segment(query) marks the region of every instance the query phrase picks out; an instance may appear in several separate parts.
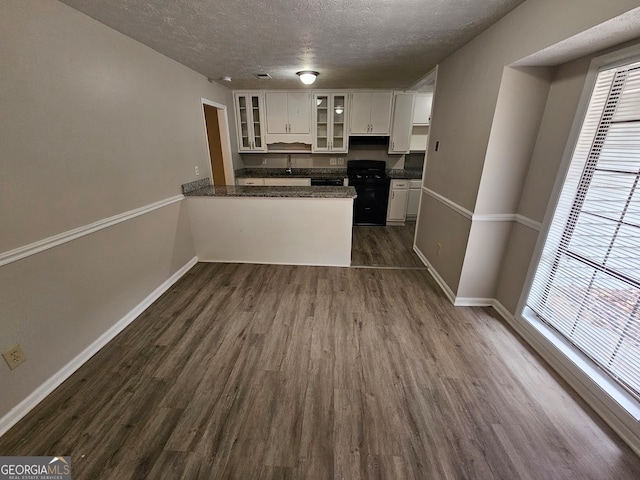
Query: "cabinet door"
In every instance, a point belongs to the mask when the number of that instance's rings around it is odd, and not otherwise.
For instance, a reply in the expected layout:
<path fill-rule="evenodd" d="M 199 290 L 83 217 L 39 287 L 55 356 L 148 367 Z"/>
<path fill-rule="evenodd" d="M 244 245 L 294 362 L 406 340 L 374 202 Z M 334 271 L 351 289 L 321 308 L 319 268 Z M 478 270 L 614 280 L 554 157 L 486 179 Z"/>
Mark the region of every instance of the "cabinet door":
<path fill-rule="evenodd" d="M 284 134 L 288 133 L 289 123 L 287 112 L 287 92 L 266 92 L 265 96 L 266 110 L 266 125 L 268 134 Z"/>
<path fill-rule="evenodd" d="M 392 99 L 392 92 L 373 92 L 371 95 L 371 111 L 370 122 L 372 126 L 369 133 L 377 135 L 389 135 L 390 131 L 390 122 Z"/>
<path fill-rule="evenodd" d="M 387 221 L 404 222 L 405 220 L 408 196 L 408 189 L 392 189 L 390 193 L 389 203 L 387 215 Z"/>
<path fill-rule="evenodd" d="M 408 217 L 417 217 L 418 211 L 421 192 L 421 188 L 410 188 L 409 191 L 407 207 L 406 213 Z"/>
<path fill-rule="evenodd" d="M 235 106 L 238 141 L 238 146 L 239 150 L 244 151 L 251 150 L 251 140 L 253 136 L 253 132 L 250 130 L 252 122 L 248 97 L 247 95 L 241 95 L 237 94 L 235 97 Z"/>
<path fill-rule="evenodd" d="M 235 104 L 236 122 L 238 141 L 238 147 L 239 151 L 262 151 L 266 150 L 266 146 L 262 129 L 264 119 L 262 97 L 259 92 L 243 92 L 234 94 Z"/>
<path fill-rule="evenodd" d="M 409 152 L 412 129 L 412 121 L 414 101 L 415 94 L 411 93 L 396 93 L 394 96 L 394 103 L 392 131 L 389 147 L 389 153 L 405 153 Z"/>
<path fill-rule="evenodd" d="M 433 93 L 426 93 L 422 94 L 416 94 L 415 107 L 414 106 L 413 122 L 411 122 L 415 125 L 429 125 L 430 121 L 432 103 Z"/>
<path fill-rule="evenodd" d="M 287 106 L 289 129 L 288 133 L 297 134 L 311 134 L 310 98 L 310 94 L 306 92 L 293 93 L 291 92 L 287 94 Z"/>
<path fill-rule="evenodd" d="M 329 94 L 314 94 L 314 109 L 315 113 L 314 118 L 314 126 L 315 130 L 313 144 L 313 151 L 328 151 L 330 143 L 330 121 L 331 117 L 329 113 L 330 109 L 329 103 L 330 99 Z"/>
<path fill-rule="evenodd" d="M 332 152 L 347 152 L 347 148 L 346 119 L 348 118 L 347 103 L 347 93 L 335 93 L 331 95 L 331 130 L 330 148 Z"/>
<path fill-rule="evenodd" d="M 371 92 L 354 92 L 352 95 L 350 129 L 350 134 L 357 135 L 368 134 L 370 129 L 371 111 Z"/>

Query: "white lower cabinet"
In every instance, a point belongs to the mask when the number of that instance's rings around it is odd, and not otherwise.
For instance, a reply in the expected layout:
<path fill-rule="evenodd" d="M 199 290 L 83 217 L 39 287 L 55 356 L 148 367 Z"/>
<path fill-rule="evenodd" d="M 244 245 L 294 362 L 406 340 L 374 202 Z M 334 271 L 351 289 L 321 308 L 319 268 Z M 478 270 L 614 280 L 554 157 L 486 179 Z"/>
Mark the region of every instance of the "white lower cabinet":
<path fill-rule="evenodd" d="M 264 180 L 263 178 L 237 178 L 236 181 L 237 185 L 248 186 L 263 186 L 265 185 Z"/>
<path fill-rule="evenodd" d="M 264 186 L 310 186 L 310 178 L 264 178 Z"/>
<path fill-rule="evenodd" d="M 400 225 L 404 225 L 406 216 L 408 198 L 409 194 L 409 180 L 392 180 L 391 182 L 388 207 L 387 212 L 387 225 L 393 226 Z"/>
<path fill-rule="evenodd" d="M 407 201 L 406 219 L 413 219 L 417 218 L 418 211 L 421 193 L 422 180 L 410 180 L 409 184 L 408 203 Z"/>

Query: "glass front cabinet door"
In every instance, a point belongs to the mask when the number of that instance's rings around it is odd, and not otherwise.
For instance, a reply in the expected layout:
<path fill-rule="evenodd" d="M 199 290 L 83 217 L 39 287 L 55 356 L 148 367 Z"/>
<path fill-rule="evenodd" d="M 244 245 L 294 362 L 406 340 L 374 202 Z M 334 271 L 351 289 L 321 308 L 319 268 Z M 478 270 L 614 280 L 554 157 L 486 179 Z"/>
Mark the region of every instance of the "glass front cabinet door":
<path fill-rule="evenodd" d="M 263 129 L 264 121 L 264 106 L 262 92 L 234 92 L 236 120 L 237 120 L 238 145 L 239 151 L 267 151 Z"/>
<path fill-rule="evenodd" d="M 348 145 L 346 132 L 347 118 L 347 93 L 315 93 L 313 99 L 314 113 L 314 139 L 313 152 L 327 152 L 346 153 Z"/>

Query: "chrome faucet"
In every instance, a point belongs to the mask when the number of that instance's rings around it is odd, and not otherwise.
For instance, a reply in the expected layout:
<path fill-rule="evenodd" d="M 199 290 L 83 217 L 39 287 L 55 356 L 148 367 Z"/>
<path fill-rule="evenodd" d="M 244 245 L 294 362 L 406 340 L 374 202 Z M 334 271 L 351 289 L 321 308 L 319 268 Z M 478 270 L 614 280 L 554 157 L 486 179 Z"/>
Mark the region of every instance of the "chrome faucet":
<path fill-rule="evenodd" d="M 292 174 L 292 163 L 291 154 L 288 154 L 287 164 L 286 173 L 288 174 Z"/>

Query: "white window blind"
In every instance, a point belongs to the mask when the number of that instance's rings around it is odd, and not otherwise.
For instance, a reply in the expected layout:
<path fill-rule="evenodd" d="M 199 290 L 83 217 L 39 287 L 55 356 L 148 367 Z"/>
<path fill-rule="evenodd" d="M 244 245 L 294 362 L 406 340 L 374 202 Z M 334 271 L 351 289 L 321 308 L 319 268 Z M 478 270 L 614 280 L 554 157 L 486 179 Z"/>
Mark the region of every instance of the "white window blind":
<path fill-rule="evenodd" d="M 640 62 L 599 71 L 591 98 L 532 286 L 527 305 L 541 320 L 551 326 L 636 398 L 640 398 Z"/>

